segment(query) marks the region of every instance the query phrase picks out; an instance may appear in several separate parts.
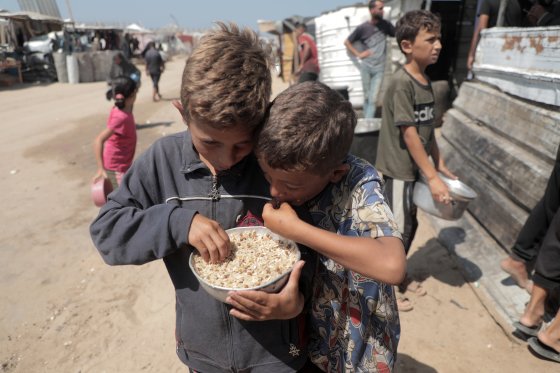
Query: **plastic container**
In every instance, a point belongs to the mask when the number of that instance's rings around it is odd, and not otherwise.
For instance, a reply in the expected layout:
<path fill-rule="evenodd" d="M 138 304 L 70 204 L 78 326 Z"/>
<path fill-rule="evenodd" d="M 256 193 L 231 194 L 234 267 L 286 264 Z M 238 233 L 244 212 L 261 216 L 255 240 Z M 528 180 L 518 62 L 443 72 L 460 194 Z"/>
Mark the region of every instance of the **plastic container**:
<path fill-rule="evenodd" d="M 67 60 L 67 54 L 60 52 L 55 52 L 54 54 L 53 52 L 53 57 L 57 74 L 57 78 L 59 83 L 68 83 Z"/>
<path fill-rule="evenodd" d="M 76 56 L 72 55 L 67 55 L 66 58 L 66 62 L 68 77 L 68 83 L 73 84 L 78 84 L 79 82 L 79 65 Z"/>
<path fill-rule="evenodd" d="M 101 207 L 106 203 L 107 199 L 107 195 L 112 192 L 113 189 L 110 180 L 106 178 L 100 178 L 91 184 L 91 196 L 94 203 L 97 207 Z"/>

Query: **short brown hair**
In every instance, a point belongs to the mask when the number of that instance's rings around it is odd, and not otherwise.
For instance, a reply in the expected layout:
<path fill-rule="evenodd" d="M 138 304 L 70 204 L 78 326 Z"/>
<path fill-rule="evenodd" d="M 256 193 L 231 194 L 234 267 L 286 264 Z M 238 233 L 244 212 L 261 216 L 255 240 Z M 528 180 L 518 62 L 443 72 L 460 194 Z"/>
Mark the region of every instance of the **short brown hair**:
<path fill-rule="evenodd" d="M 399 19 L 396 25 L 395 35 L 398 44 L 402 52 L 401 43 L 404 40 L 414 42 L 420 30 L 423 28 L 430 32 L 439 32 L 441 29 L 441 22 L 438 16 L 427 10 L 414 10 L 406 13 Z"/>
<path fill-rule="evenodd" d="M 368 4 L 368 8 L 370 9 L 374 8 L 377 2 L 383 3 L 384 5 L 384 0 L 370 0 Z"/>
<path fill-rule="evenodd" d="M 278 95 L 272 103 L 268 116 L 257 139 L 255 150 L 257 156 L 273 168 L 289 171 L 308 171 L 318 174 L 329 171 L 342 163 L 349 151 L 353 138 L 354 130 L 356 123 L 356 115 L 350 102 L 346 100 L 336 91 L 321 83 L 311 81 L 294 85 Z"/>
<path fill-rule="evenodd" d="M 216 128 L 226 128 L 242 124 L 250 128 L 257 128 L 262 122 L 271 96 L 271 55 L 270 50 L 254 31 L 247 28 L 241 29 L 233 23 L 227 25 L 219 22 L 217 28 L 204 35 L 186 63 L 183 73 L 181 91 L 181 98 L 186 120 L 193 119 Z"/>

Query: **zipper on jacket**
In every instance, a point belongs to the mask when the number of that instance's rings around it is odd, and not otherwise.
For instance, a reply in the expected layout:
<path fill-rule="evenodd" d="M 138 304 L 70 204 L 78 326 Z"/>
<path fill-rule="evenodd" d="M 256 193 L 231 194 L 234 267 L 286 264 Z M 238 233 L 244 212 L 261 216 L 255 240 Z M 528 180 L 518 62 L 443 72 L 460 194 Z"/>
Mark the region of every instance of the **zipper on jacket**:
<path fill-rule="evenodd" d="M 229 363 L 234 371 L 236 371 L 235 364 L 234 342 L 233 333 L 233 328 L 228 308 L 223 304 L 222 309 L 223 315 L 226 322 L 226 327 L 228 332 L 229 346 L 229 351 L 228 355 Z M 211 189 L 208 195 L 212 200 L 212 219 L 216 220 L 216 210 L 217 202 L 221 199 L 221 195 L 219 191 L 218 176 L 216 175 L 212 175 L 212 180 Z"/>
<path fill-rule="evenodd" d="M 212 219 L 216 220 L 216 203 L 220 198 L 220 194 L 218 188 L 218 179 L 217 175 L 212 175 L 212 182 L 211 189 L 209 193 L 209 196 L 212 200 Z"/>

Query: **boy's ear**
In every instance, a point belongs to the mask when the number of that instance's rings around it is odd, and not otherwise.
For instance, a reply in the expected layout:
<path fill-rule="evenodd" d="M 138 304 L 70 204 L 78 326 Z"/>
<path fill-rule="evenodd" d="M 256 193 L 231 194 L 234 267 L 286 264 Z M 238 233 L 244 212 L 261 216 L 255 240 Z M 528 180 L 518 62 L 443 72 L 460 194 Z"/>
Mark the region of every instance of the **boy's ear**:
<path fill-rule="evenodd" d="M 404 53 L 409 54 L 412 52 L 412 45 L 413 43 L 409 40 L 402 40 L 400 44 L 401 49 Z"/>
<path fill-rule="evenodd" d="M 172 103 L 173 106 L 178 110 L 180 114 L 183 119 L 184 121 L 185 119 L 185 114 L 184 109 L 181 102 L 178 100 L 173 100 Z"/>
<path fill-rule="evenodd" d="M 333 170 L 331 172 L 330 182 L 332 183 L 336 183 L 340 181 L 348 172 L 350 168 L 351 167 L 347 164 L 345 163 L 338 166 Z"/>

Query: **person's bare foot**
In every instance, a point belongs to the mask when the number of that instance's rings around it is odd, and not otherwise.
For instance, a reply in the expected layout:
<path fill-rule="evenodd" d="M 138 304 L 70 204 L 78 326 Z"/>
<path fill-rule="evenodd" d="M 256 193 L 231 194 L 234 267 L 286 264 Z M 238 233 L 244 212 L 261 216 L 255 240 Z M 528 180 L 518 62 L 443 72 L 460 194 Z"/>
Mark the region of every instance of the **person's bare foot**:
<path fill-rule="evenodd" d="M 554 349 L 556 352 L 560 353 L 560 340 L 550 335 L 548 328 L 543 330 L 539 332 L 537 337 L 539 341 L 549 347 Z"/>
<path fill-rule="evenodd" d="M 530 294 L 532 289 L 532 281 L 529 280 L 529 278 L 525 263 L 521 261 L 515 260 L 509 256 L 500 262 L 500 266 L 502 270 L 509 274 L 517 284 L 520 287 L 526 289 Z"/>
<path fill-rule="evenodd" d="M 524 312 L 522 316 L 520 317 L 519 322 L 524 325 L 528 327 L 534 327 L 539 325 L 542 323 L 544 315 L 544 304 L 541 305 L 540 303 L 533 304 L 530 302 L 526 307 Z"/>
<path fill-rule="evenodd" d="M 398 286 L 398 288 L 401 293 L 410 292 L 415 294 L 418 296 L 423 296 L 427 294 L 427 292 L 423 287 L 421 283 L 413 279 L 407 274 L 404 279 L 402 283 Z"/>
<path fill-rule="evenodd" d="M 526 285 L 525 287 L 526 291 L 530 294 L 532 294 L 533 288 L 533 284 L 534 284 L 532 280 L 528 280 Z"/>
<path fill-rule="evenodd" d="M 406 291 L 414 293 L 419 296 L 423 296 L 427 294 L 427 291 L 425 290 L 420 282 L 413 280 L 412 280 L 407 284 L 406 289 Z"/>

